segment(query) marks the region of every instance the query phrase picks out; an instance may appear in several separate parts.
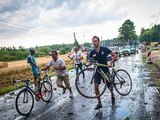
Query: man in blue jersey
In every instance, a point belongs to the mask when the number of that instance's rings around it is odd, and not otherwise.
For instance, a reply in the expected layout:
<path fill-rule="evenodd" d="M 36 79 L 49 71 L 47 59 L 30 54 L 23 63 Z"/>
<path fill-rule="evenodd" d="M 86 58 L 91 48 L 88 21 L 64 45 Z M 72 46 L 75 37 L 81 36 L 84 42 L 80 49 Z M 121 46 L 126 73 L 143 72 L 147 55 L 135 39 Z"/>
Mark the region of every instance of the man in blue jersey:
<path fill-rule="evenodd" d="M 109 66 L 110 68 L 116 59 L 117 55 L 109 49 L 106 47 L 104 47 L 100 46 L 100 41 L 99 37 L 95 36 L 92 39 L 92 44 L 93 42 L 94 49 L 91 51 L 89 56 L 99 63 L 108 65 Z M 96 95 L 99 95 L 99 84 L 101 84 L 101 76 L 100 74 L 96 72 L 95 75 L 94 81 L 95 85 L 95 91 Z M 114 103 L 115 99 L 113 91 L 113 87 L 111 82 L 109 83 L 107 83 L 107 85 L 111 93 L 112 103 Z M 102 106 L 101 102 L 101 98 L 99 97 L 97 98 L 98 102 L 97 107 L 96 105 L 95 110 L 100 109 Z M 109 70 L 109 68 L 107 67 L 101 67 L 101 68 L 105 74 L 106 73 L 109 76 L 110 75 Z M 112 55 L 112 59 L 109 64 L 107 62 L 107 57 L 109 54 Z"/>
<path fill-rule="evenodd" d="M 38 67 L 36 61 L 34 57 L 36 49 L 34 48 L 30 48 L 30 53 L 27 58 L 27 61 L 30 65 L 33 73 L 34 79 L 35 90 L 37 90 L 38 92 L 39 88 L 39 84 L 38 79 L 40 75 L 39 72 L 40 69 Z"/>

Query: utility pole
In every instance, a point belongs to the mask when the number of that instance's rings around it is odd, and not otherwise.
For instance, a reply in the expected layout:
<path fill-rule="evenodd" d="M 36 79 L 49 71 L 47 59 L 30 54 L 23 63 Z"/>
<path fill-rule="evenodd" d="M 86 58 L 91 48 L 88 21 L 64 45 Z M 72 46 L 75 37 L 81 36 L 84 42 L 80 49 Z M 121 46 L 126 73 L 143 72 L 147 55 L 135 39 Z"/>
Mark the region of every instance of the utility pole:
<path fill-rule="evenodd" d="M 76 40 L 76 36 L 74 31 L 73 36 L 74 34 L 74 40 Z"/>
<path fill-rule="evenodd" d="M 85 34 L 83 34 L 84 39 L 84 43 L 86 43 L 85 36 Z"/>
<path fill-rule="evenodd" d="M 74 39 L 74 46 L 79 46 L 79 44 L 76 38 L 75 32 L 73 33 Z"/>

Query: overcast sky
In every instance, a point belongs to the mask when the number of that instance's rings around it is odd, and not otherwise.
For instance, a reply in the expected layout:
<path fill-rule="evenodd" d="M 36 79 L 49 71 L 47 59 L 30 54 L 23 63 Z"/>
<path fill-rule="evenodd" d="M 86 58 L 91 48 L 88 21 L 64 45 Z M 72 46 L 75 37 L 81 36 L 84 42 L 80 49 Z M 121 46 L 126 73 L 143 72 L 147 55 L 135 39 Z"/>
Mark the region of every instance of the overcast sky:
<path fill-rule="evenodd" d="M 96 35 L 103 38 L 101 39 L 109 39 L 114 38 L 118 36 L 118 29 L 123 23 L 127 19 L 133 21 L 136 27 L 136 33 L 139 35 L 142 27 L 147 28 L 151 27 L 152 23 L 160 24 L 160 15 L 157 19 L 158 14 L 160 11 L 160 0 L 0 0 L 0 46 L 14 46 L 33 47 L 37 45 L 39 46 L 56 44 L 67 43 L 74 43 L 73 34 L 75 31 L 77 39 L 79 43 L 90 42 L 92 37 Z"/>

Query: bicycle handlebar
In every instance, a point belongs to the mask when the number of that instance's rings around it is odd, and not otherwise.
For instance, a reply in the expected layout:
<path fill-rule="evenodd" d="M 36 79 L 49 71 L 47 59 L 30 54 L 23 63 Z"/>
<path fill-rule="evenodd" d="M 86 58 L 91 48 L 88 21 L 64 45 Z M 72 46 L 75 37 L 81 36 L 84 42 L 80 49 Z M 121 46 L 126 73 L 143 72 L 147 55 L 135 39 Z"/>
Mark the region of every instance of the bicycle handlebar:
<path fill-rule="evenodd" d="M 21 82 L 30 83 L 30 80 L 28 79 L 24 80 L 13 80 L 13 85 L 15 85 L 17 83 Z"/>
<path fill-rule="evenodd" d="M 113 66 L 107 66 L 109 65 L 99 63 L 92 58 L 91 57 L 87 57 L 87 58 L 91 64 L 101 67 L 113 67 L 114 65 L 114 64 L 113 62 Z"/>

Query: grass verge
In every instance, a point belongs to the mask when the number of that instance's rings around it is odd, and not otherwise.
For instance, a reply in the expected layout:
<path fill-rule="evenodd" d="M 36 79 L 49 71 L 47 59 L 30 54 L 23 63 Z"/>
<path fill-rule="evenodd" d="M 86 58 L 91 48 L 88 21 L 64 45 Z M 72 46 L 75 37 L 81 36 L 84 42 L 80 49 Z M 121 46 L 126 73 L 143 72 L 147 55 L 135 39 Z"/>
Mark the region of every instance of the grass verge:
<path fill-rule="evenodd" d="M 142 58 L 142 60 L 145 65 L 150 73 L 150 79 L 151 77 L 150 81 L 152 81 L 153 85 L 159 88 L 160 88 L 160 73 L 159 75 L 160 69 L 160 65 L 158 64 L 156 64 L 158 63 L 154 61 L 153 64 L 146 64 L 146 57 L 143 53 Z"/>
<path fill-rule="evenodd" d="M 30 69 L 26 68 L 28 69 L 25 68 L 24 70 L 21 69 L 19 70 L 12 71 L 9 73 L 4 74 L 3 72 L 3 81 L 1 77 L 0 85 L 1 89 L 0 90 L 0 95 L 2 95 L 6 93 L 10 92 L 17 89 L 21 87 L 24 87 L 25 84 L 23 83 L 19 83 L 18 85 L 19 87 L 18 88 L 15 86 L 11 84 L 13 84 L 13 80 L 16 80 L 20 78 L 22 79 L 26 79 L 27 78 L 32 80 L 33 82 L 33 76 Z M 67 70 L 70 70 L 74 68 L 74 65 L 70 64 L 72 65 L 67 65 Z M 50 72 L 50 74 L 49 72 L 50 76 L 55 76 L 55 72 Z M 42 74 L 43 77 L 45 72 Z M 40 67 L 44 67 L 43 65 Z M 5 84 L 7 83 L 10 85 Z M 18 73 L 18 77 L 17 75 Z"/>

